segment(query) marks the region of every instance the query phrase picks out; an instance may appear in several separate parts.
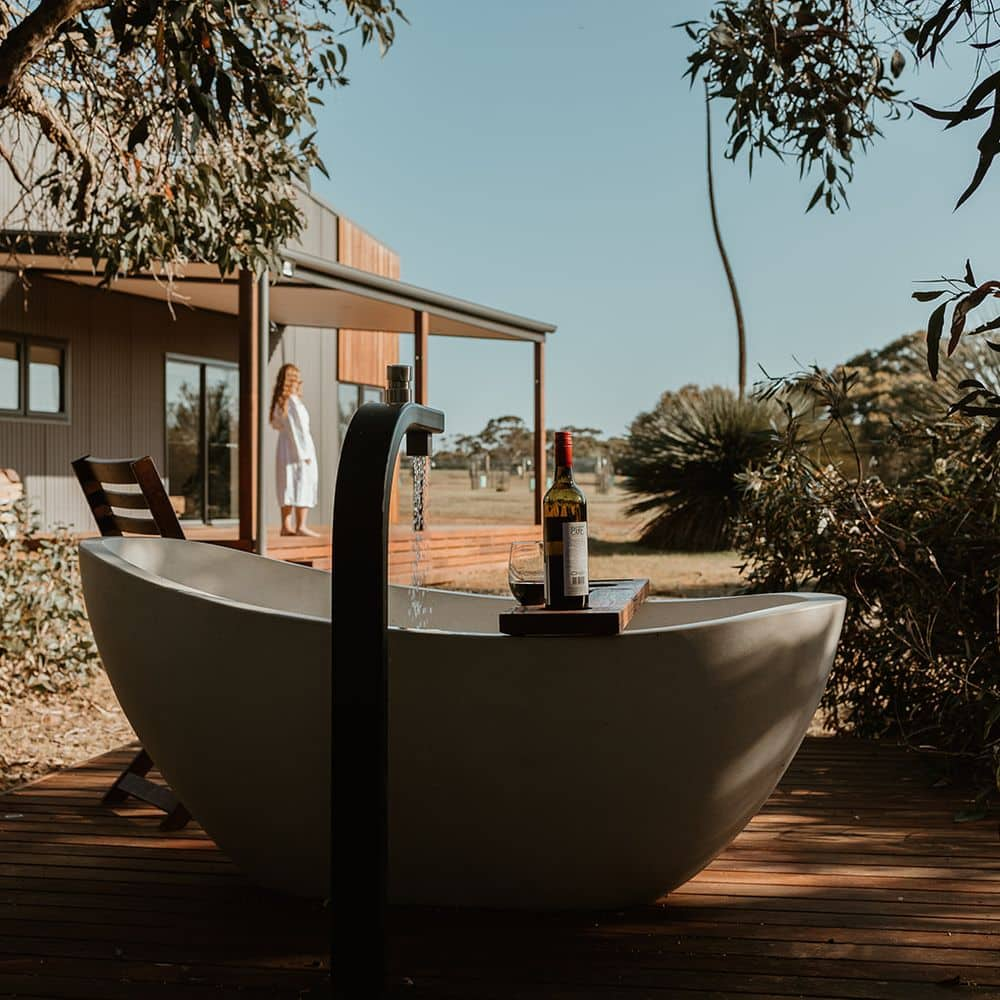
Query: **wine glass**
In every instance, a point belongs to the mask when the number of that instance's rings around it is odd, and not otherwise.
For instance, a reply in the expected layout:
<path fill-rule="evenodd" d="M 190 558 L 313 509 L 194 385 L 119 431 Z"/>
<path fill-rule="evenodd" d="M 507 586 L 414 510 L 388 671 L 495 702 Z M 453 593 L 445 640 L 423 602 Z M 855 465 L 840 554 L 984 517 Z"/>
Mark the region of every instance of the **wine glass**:
<path fill-rule="evenodd" d="M 524 541 L 511 543 L 508 570 L 508 582 L 512 594 L 519 604 L 529 606 L 540 606 L 545 604 L 544 570 L 544 549 L 542 543 L 537 541 Z"/>

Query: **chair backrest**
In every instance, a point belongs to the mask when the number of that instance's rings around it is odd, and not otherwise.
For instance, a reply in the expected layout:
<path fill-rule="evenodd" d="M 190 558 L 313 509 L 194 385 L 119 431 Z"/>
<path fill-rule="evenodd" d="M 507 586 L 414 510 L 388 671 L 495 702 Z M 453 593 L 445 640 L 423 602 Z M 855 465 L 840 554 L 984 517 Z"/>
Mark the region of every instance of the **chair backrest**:
<path fill-rule="evenodd" d="M 94 458 L 88 455 L 75 460 L 72 465 L 102 536 L 120 536 L 127 533 L 181 539 L 185 536 L 154 463 L 150 457 L 114 460 Z M 136 513 L 116 514 L 116 509 Z M 134 487 L 131 489 L 117 489 L 113 487 Z"/>

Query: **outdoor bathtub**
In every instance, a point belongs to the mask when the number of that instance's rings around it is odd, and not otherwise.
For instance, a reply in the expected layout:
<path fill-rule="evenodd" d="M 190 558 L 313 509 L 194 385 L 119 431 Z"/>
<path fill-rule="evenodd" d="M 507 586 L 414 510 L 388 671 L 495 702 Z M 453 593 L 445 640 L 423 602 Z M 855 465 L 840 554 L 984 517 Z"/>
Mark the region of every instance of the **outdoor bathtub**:
<path fill-rule="evenodd" d="M 390 629 L 390 895 L 393 902 L 501 907 L 613 907 L 650 902 L 695 874 L 729 843 L 770 794 L 798 748 L 823 691 L 841 628 L 845 602 L 838 596 L 795 594 L 647 602 L 620 638 L 518 639 L 497 634 L 497 614 L 511 599 L 392 587 L 392 622 L 405 623 L 422 603 L 427 627 Z M 142 742 L 186 806 L 225 852 L 259 883 L 302 895 L 327 895 L 330 816 L 330 576 L 325 573 L 193 541 L 120 538 L 82 541 L 81 562 L 88 610 L 103 661 L 119 699 Z"/>

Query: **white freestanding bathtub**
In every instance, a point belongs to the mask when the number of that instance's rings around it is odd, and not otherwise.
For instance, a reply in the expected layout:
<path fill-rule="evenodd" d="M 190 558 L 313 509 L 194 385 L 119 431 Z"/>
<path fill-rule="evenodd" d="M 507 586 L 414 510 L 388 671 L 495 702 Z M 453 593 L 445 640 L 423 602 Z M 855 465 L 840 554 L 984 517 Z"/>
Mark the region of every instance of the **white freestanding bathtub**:
<path fill-rule="evenodd" d="M 393 587 L 391 621 L 405 624 L 415 603 L 424 607 L 426 626 L 390 628 L 390 896 L 393 902 L 501 907 L 606 907 L 649 902 L 691 877 L 728 844 L 771 793 L 802 740 L 826 683 L 843 619 L 845 599 L 811 593 L 646 602 L 624 635 L 611 638 L 513 638 L 497 633 L 497 615 L 511 599 Z M 330 813 L 330 577 L 325 573 L 196 542 L 134 538 L 82 541 L 81 561 L 88 612 L 104 663 L 120 702 L 141 740 L 182 800 L 211 836 L 251 877 L 268 886 L 303 895 L 328 894 Z"/>

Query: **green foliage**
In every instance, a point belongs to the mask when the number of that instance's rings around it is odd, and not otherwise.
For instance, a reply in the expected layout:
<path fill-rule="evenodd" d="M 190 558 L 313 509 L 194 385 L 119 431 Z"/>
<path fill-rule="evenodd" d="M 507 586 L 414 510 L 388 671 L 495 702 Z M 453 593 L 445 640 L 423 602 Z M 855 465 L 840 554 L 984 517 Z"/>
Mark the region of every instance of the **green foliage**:
<path fill-rule="evenodd" d="M 628 509 L 630 515 L 654 515 L 646 520 L 640 536 L 642 543 L 656 548 L 684 551 L 705 551 L 731 548 L 734 526 L 741 510 L 743 488 L 739 477 L 750 467 L 765 460 L 773 445 L 774 431 L 772 423 L 778 412 L 777 407 L 753 398 L 741 400 L 729 390 L 717 387 L 704 390 L 688 387 L 677 392 L 664 393 L 654 410 L 640 414 L 633 422 L 616 461 L 617 470 L 626 476 L 625 489 L 643 497 Z"/>
<path fill-rule="evenodd" d="M 526 460 L 531 461 L 534 453 L 534 431 L 518 416 L 507 415 L 490 419 L 480 432 L 473 435 L 457 434 L 444 440 L 443 444 L 434 451 L 435 465 L 444 468 L 467 468 L 471 458 L 489 455 L 491 465 L 497 463 L 501 466 Z M 614 455 L 622 442 L 617 438 L 605 439 L 600 428 L 568 426 L 561 428 L 573 434 L 574 462 L 579 470 L 590 471 L 598 458 L 606 458 Z M 555 429 L 546 430 L 546 446 L 550 472 L 553 463 Z"/>
<path fill-rule="evenodd" d="M 988 124 L 978 141 L 979 159 L 973 178 L 958 200 L 959 206 L 980 186 L 1000 148 L 1000 72 L 989 72 L 999 7 L 993 0 L 858 0 L 717 0 L 706 23 L 686 22 L 682 25 L 697 46 L 689 57 L 688 76 L 706 80 L 711 97 L 731 105 L 726 117 L 731 129 L 728 154 L 733 160 L 745 150 L 752 169 L 753 156 L 767 152 L 794 159 L 802 176 L 816 168 L 822 176 L 808 204 L 809 210 L 822 201 L 831 212 L 846 203 L 845 182 L 852 180 L 856 150 L 866 150 L 881 132 L 876 123 L 878 113 L 898 119 L 906 103 L 895 84 L 905 69 L 908 51 L 913 60 L 933 67 L 948 41 L 974 49 L 975 70 L 968 91 L 957 108 L 939 111 L 914 102 L 910 106 L 953 127 L 989 115 Z"/>
<path fill-rule="evenodd" d="M 842 368 L 856 377 L 856 384 L 848 396 L 841 401 L 853 424 L 863 425 L 859 434 L 868 439 L 881 438 L 893 424 L 915 418 L 937 420 L 943 417 L 960 384 L 974 371 L 979 371 L 989 384 L 1000 388 L 1000 356 L 989 349 L 983 340 L 968 341 L 959 348 L 953 360 L 932 377 L 929 371 L 926 333 L 918 332 L 901 336 L 879 349 L 864 352 L 846 361 Z"/>
<path fill-rule="evenodd" d="M 898 118 L 905 101 L 894 85 L 907 61 L 900 47 L 908 48 L 915 60 L 933 67 L 949 41 L 970 48 L 974 56 L 972 79 L 958 107 L 940 111 L 912 101 L 909 106 L 953 128 L 985 117 L 987 123 L 977 143 L 978 162 L 972 178 L 955 205 L 960 206 L 980 187 L 1000 150 L 1000 73 L 995 61 L 1000 3 L 992 0 L 864 0 L 855 4 L 838 0 L 717 0 L 706 23 L 691 21 L 681 24 L 696 45 L 688 60 L 688 77 L 704 80 L 710 98 L 727 103 L 730 134 L 727 155 L 734 160 L 744 151 L 752 168 L 754 153 L 795 158 L 802 176 L 818 168 L 822 175 L 806 211 L 823 201 L 831 212 L 846 202 L 845 182 L 853 178 L 855 148 L 866 149 L 880 133 L 874 117 L 880 112 Z M 1000 297 L 1000 281 L 977 282 L 968 261 L 963 278 L 941 279 L 942 287 L 917 291 L 913 297 L 925 303 L 946 297 L 934 307 L 928 321 L 927 364 L 935 378 L 939 369 L 940 345 L 949 308 L 951 313 L 948 355 L 952 354 L 964 335 L 1000 330 L 1000 319 L 989 315 L 967 330 L 967 318 L 988 300 Z M 1000 443 L 1000 395 L 987 380 L 968 378 L 953 406 L 969 417 L 989 416 L 994 422 L 983 442 L 988 451 Z"/>
<path fill-rule="evenodd" d="M 533 432 L 519 416 L 506 415 L 490 419 L 482 430 L 476 434 L 458 434 L 447 440 L 445 444 L 435 450 L 435 464 L 440 467 L 465 468 L 472 457 L 489 455 L 491 462 L 508 463 L 533 456 Z"/>
<path fill-rule="evenodd" d="M 1000 298 L 1000 281 L 993 280 L 977 283 L 970 261 L 966 261 L 964 277 L 958 278 L 944 278 L 927 283 L 938 287 L 914 292 L 913 298 L 924 303 L 942 299 L 935 307 L 929 318 L 927 336 L 927 360 L 930 373 L 936 380 L 941 369 L 940 346 L 950 309 L 949 337 L 946 352 L 949 359 L 962 344 L 977 344 L 980 353 L 995 370 L 1000 364 L 1000 344 L 981 336 L 1000 330 L 1000 317 L 983 314 L 983 307 L 988 304 L 995 307 L 995 300 Z M 988 417 L 994 422 L 984 437 L 981 445 L 985 451 L 993 451 L 1000 442 L 1000 382 L 980 367 L 977 378 L 965 377 L 954 386 L 952 410 L 974 417 Z M 970 341 L 969 337 L 982 337 L 977 341 Z"/>
<path fill-rule="evenodd" d="M 25 500 L 15 502 L 18 531 L 0 534 L 0 697 L 8 698 L 29 689 L 53 691 L 74 687 L 82 683 L 99 668 L 99 659 L 86 614 L 82 594 L 76 543 L 66 529 L 60 528 L 47 537 L 38 537 Z"/>
<path fill-rule="evenodd" d="M 857 355 L 829 374 L 811 373 L 800 384 L 809 386 L 818 376 L 839 384 L 821 397 L 813 389 L 807 392 L 787 387 L 787 379 L 776 379 L 770 383 L 793 408 L 803 443 L 818 462 L 835 464 L 849 476 L 873 472 L 889 483 L 926 469 L 927 451 L 921 439 L 902 436 L 897 431 L 915 420 L 935 424 L 946 416 L 950 404 L 971 372 L 976 370 L 989 385 L 1000 388 L 1000 357 L 981 340 L 964 343 L 934 381 L 928 372 L 925 336 L 921 332 L 901 336 L 882 348 Z M 828 401 L 835 400 L 836 416 L 851 428 L 850 440 L 840 433 L 830 433 Z"/>
<path fill-rule="evenodd" d="M 520 417 L 513 415 L 506 415 L 496 418 L 491 418 L 483 430 L 468 443 L 472 453 L 488 453 L 493 461 L 509 463 L 519 458 L 530 457 L 533 449 L 533 432 Z"/>
<path fill-rule="evenodd" d="M 317 147 L 313 109 L 323 90 L 346 84 L 346 32 L 357 31 L 363 45 L 376 38 L 383 50 L 393 42 L 395 17 L 403 17 L 394 0 L 227 0 L 148 2 L 141 0 L 46 0 L 36 3 L 0 1 L 0 152 L 21 195 L 4 223 L 65 233 L 64 251 L 85 253 L 103 267 L 105 279 L 146 266 L 171 272 L 189 259 L 216 263 L 224 273 L 243 265 L 257 272 L 276 265 L 278 249 L 298 235 L 304 221 L 295 203 L 295 184 L 306 184 L 312 167 L 325 171 Z"/>
<path fill-rule="evenodd" d="M 894 737 L 992 775 L 1000 762 L 1000 509 L 998 464 L 979 449 L 976 422 L 957 416 L 947 421 L 916 420 L 893 427 L 885 444 L 923 455 L 911 474 L 892 483 L 823 461 L 802 439 L 810 436 L 793 417 L 769 461 L 747 472 L 743 511 L 735 539 L 754 591 L 782 591 L 806 588 L 847 595 L 849 604 L 838 655 L 823 704 L 834 727 L 865 737 Z M 811 394 L 827 416 L 820 433 L 845 439 L 848 449 L 856 448 L 849 380 L 815 371 L 794 385 L 795 394 Z"/>
<path fill-rule="evenodd" d="M 846 200 L 845 183 L 853 178 L 855 146 L 864 150 L 880 132 L 874 119 L 879 109 L 898 118 L 900 91 L 892 85 L 903 69 L 904 57 L 896 49 L 887 64 L 868 19 L 853 17 L 842 0 L 725 0 L 712 8 L 707 23 L 689 22 L 683 25 L 697 46 L 690 56 L 687 74 L 693 82 L 703 76 L 710 98 L 730 102 L 728 157 L 735 160 L 745 149 L 751 171 L 754 157 L 768 153 L 795 158 L 802 176 L 818 168 L 821 177 L 807 208 L 811 209 L 822 200 L 831 212 Z"/>

